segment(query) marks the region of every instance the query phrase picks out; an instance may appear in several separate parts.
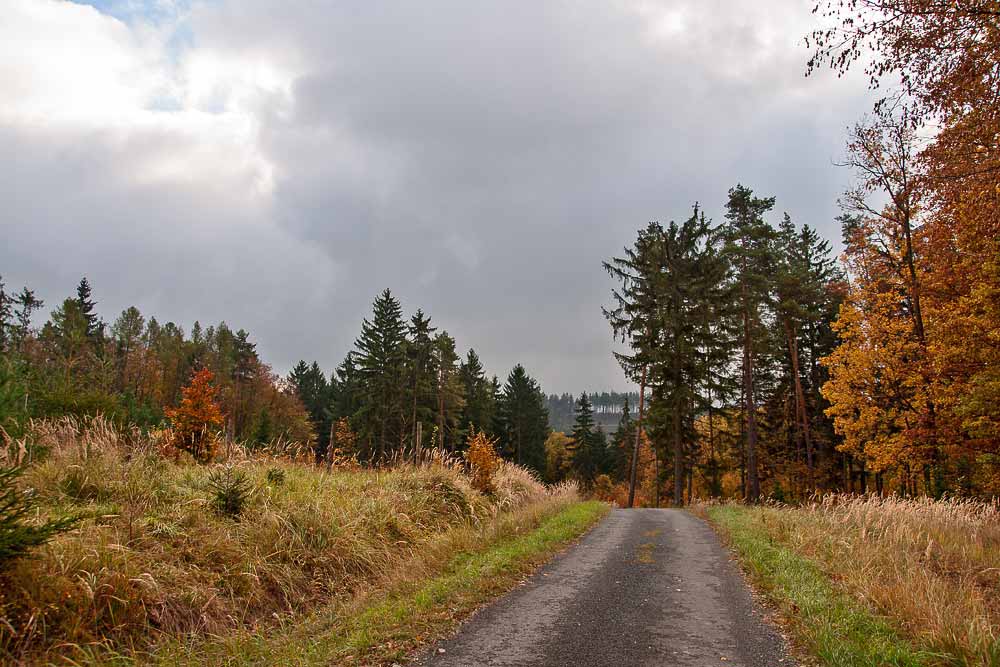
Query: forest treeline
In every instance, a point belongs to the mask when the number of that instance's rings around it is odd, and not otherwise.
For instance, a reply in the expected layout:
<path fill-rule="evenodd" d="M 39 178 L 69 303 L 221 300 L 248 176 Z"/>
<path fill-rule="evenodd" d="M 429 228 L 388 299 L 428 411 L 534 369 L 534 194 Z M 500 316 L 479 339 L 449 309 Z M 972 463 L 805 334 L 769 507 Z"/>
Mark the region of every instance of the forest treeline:
<path fill-rule="evenodd" d="M 414 456 L 418 447 L 462 454 L 473 434 L 485 433 L 501 456 L 528 468 L 552 483 L 574 476 L 589 486 L 599 474 L 623 475 L 622 448 L 594 420 L 587 400 L 583 420 L 588 424 L 575 441 L 550 428 L 547 399 L 540 386 L 520 363 L 502 381 L 487 374 L 474 348 L 460 356 L 454 337 L 436 327 L 421 309 L 406 320 L 400 302 L 387 289 L 376 298 L 352 349 L 334 371 L 327 373 L 315 362 L 300 361 L 286 377 L 279 377 L 259 356 L 247 330 L 232 330 L 226 323 L 205 327 L 196 321 L 188 334 L 173 322 L 162 323 L 130 306 L 109 324 L 100 319 L 91 286 L 85 277 L 38 328 L 31 323 L 44 304 L 29 287 L 12 294 L 0 280 L 0 435 L 13 443 L 31 418 L 102 415 L 122 426 L 135 425 L 145 430 L 171 427 L 179 448 L 206 463 L 229 442 L 251 449 L 284 445 L 313 449 L 317 462 L 345 456 L 370 465 Z M 616 424 L 629 395 L 594 395 L 602 415 L 614 408 Z M 567 396 L 575 421 L 580 407 Z"/>
<path fill-rule="evenodd" d="M 545 467 L 544 444 L 549 432 L 544 396 L 538 384 L 520 364 L 513 368 L 502 385 L 496 377 L 487 377 L 477 354 L 471 349 L 460 359 L 454 338 L 436 328 L 421 310 L 405 321 L 399 301 L 387 290 L 375 300 L 371 317 L 363 321 L 355 346 L 329 376 L 315 363 L 299 362 L 285 379 L 278 376 L 260 358 L 248 332 L 221 324 L 205 327 L 196 321 L 188 334 L 172 321 L 164 324 L 131 306 L 109 324 L 100 319 L 90 284 L 84 277 L 73 294 L 60 303 L 41 327 L 32 327 L 33 317 L 44 305 L 29 287 L 13 294 L 0 282 L 0 424 L 12 438 L 29 418 L 101 414 L 123 425 L 134 424 L 146 429 L 172 424 L 180 414 L 173 410 L 185 396 L 202 398 L 211 411 L 194 411 L 218 436 L 253 448 L 281 440 L 313 446 L 319 459 L 325 458 L 331 438 L 340 438 L 341 454 L 374 464 L 413 450 L 419 429 L 424 446 L 461 452 L 468 436 L 478 429 L 495 438 L 506 457 L 542 472 Z"/>
<path fill-rule="evenodd" d="M 638 392 L 633 392 L 601 391 L 603 392 L 585 392 L 591 404 L 595 422 L 601 426 L 608 433 L 613 432 L 616 428 L 626 402 L 635 407 L 638 403 Z M 547 399 L 547 407 L 550 425 L 554 430 L 567 433 L 572 430 L 576 419 L 578 396 L 565 392 L 561 394 L 548 394 Z"/>
<path fill-rule="evenodd" d="M 815 11 L 834 26 L 811 33 L 809 73 L 826 66 L 841 74 L 861 62 L 874 87 L 897 76 L 899 81 L 849 133 L 845 162 L 856 181 L 840 200 L 844 250 L 840 265 L 812 228 L 796 226 L 787 215 L 774 221 L 775 201 L 739 184 L 729 192 L 724 222 L 715 226 L 697 210 L 681 223 L 650 223 L 624 253 L 604 265 L 618 283 L 606 314 L 617 337 L 629 347 L 619 358 L 628 377 L 651 390 L 643 426 L 656 457 L 659 482 L 672 486 L 675 504 L 691 493 L 802 498 L 817 490 L 996 496 L 1000 491 L 1000 99 L 1000 12 L 989 2 L 944 3 L 874 0 L 820 3 Z"/>

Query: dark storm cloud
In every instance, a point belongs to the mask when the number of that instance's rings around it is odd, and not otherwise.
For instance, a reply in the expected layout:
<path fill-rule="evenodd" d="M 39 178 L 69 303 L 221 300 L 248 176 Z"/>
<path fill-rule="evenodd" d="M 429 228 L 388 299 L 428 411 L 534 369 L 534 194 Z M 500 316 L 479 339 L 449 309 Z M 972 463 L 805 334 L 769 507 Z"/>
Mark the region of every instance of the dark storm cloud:
<path fill-rule="evenodd" d="M 139 130 L 112 152 L 106 138 L 90 138 L 96 153 L 74 168 L 44 152 L 54 139 L 13 130 L 28 165 L 0 161 L 0 167 L 21 174 L 19 219 L 33 228 L 16 231 L 18 251 L 56 232 L 58 248 L 29 255 L 40 266 L 56 267 L 62 286 L 80 271 L 103 272 L 115 307 L 132 302 L 182 321 L 228 318 L 252 330 L 266 356 L 282 371 L 300 357 L 317 358 L 329 369 L 345 354 L 375 293 L 390 286 L 410 312 L 421 306 L 465 348 L 474 346 L 492 371 L 504 375 L 514 362 L 523 362 L 551 392 L 624 386 L 601 311 L 611 286 L 599 263 L 622 248 L 647 220 L 682 218 L 697 199 L 719 220 L 727 189 L 739 181 L 778 199 L 778 209 L 837 238 L 832 219 L 847 175 L 834 168 L 846 128 L 869 104 L 858 83 L 802 78 L 805 51 L 795 43 L 809 24 L 808 4 L 775 1 L 744 9 L 729 3 L 491 3 L 223 4 L 198 7 L 185 24 L 200 48 L 227 62 L 275 62 L 292 74 L 286 95 L 261 97 L 253 103 L 255 152 L 267 166 L 267 195 L 246 197 L 258 172 L 249 167 L 211 181 L 142 185 L 129 181 L 130 163 L 163 146 L 144 147 Z M 48 280 L 5 252 L 28 282 Z"/>

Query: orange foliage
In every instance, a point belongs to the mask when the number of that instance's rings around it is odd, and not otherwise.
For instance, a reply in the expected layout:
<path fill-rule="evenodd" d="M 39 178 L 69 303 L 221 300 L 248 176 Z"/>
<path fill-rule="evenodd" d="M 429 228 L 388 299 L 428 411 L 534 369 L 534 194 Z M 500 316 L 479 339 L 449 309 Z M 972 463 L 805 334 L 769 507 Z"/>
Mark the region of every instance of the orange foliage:
<path fill-rule="evenodd" d="M 489 438 L 484 432 L 481 431 L 472 435 L 468 441 L 468 447 L 465 457 L 471 469 L 473 487 L 483 493 L 492 493 L 494 489 L 493 477 L 499 467 L 501 460 L 496 451 L 495 441 Z"/>
<path fill-rule="evenodd" d="M 204 369 L 194 374 L 188 386 L 182 388 L 182 400 L 177 408 L 164 411 L 172 423 L 173 433 L 172 445 L 176 451 L 185 451 L 191 454 L 197 462 L 206 463 L 212 460 L 216 451 L 217 438 L 212 429 L 223 424 L 223 415 L 215 399 L 215 390 L 211 383 L 213 378 L 212 371 Z"/>
<path fill-rule="evenodd" d="M 341 418 L 335 422 L 332 441 L 326 450 L 327 466 L 336 466 L 340 467 L 356 465 L 357 461 L 354 456 L 355 443 L 357 438 L 347 418 Z"/>
<path fill-rule="evenodd" d="M 946 484 L 938 489 L 990 495 L 1000 492 L 1000 117 L 996 73 L 1000 67 L 1000 18 L 993 3 L 969 2 L 942 3 L 929 0 L 822 0 L 817 7 L 821 16 L 839 23 L 812 33 L 814 54 L 809 70 L 827 64 L 842 73 L 862 59 L 873 83 L 886 74 L 898 74 L 905 97 L 879 106 L 881 119 L 890 118 L 897 102 L 907 103 L 905 136 L 923 121 L 935 125 L 934 137 L 912 161 L 894 160 L 877 145 L 867 155 L 892 168 L 871 190 L 882 189 L 910 169 L 914 170 L 889 197 L 897 211 L 871 211 L 848 244 L 848 259 L 854 281 L 837 326 L 842 344 L 827 360 L 832 378 L 824 389 L 838 431 L 845 436 L 844 448 L 881 470 L 919 466 L 940 473 Z M 907 276 L 900 270 L 904 257 L 898 235 L 884 234 L 884 221 L 898 223 L 900 211 L 913 216 L 914 271 Z M 922 312 L 922 325 L 908 332 L 907 318 Z"/>

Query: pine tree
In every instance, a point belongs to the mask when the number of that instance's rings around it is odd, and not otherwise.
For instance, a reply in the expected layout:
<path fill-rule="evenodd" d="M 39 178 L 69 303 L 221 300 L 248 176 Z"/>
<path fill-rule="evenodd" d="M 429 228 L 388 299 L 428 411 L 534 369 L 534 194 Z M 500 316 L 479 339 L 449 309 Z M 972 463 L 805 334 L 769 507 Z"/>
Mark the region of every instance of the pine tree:
<path fill-rule="evenodd" d="M 609 450 L 608 457 L 608 474 L 616 481 L 627 479 L 629 458 L 634 436 L 635 424 L 632 418 L 629 399 L 626 394 L 622 407 L 622 411 L 617 427 L 612 437 L 612 445 Z"/>
<path fill-rule="evenodd" d="M 435 340 L 433 335 L 437 328 L 431 326 L 431 318 L 425 315 L 419 308 L 412 317 L 408 328 L 407 355 L 407 367 L 410 416 L 410 436 L 414 447 L 416 446 L 418 422 L 423 424 L 423 432 L 430 433 L 427 427 L 434 420 L 437 404 L 435 396 L 437 372 L 435 353 Z"/>
<path fill-rule="evenodd" d="M 711 356 L 704 353 L 717 343 L 713 331 L 704 329 L 703 323 L 716 312 L 715 306 L 720 296 L 720 286 L 724 284 L 728 267 L 726 261 L 717 250 L 709 223 L 696 206 L 693 215 L 681 225 L 671 222 L 661 235 L 661 266 L 653 279 L 657 293 L 660 340 L 651 374 L 660 400 L 651 407 L 651 419 L 658 415 L 656 432 L 667 436 L 670 442 L 674 469 L 674 505 L 682 505 L 683 489 L 689 466 L 689 453 L 695 449 L 697 435 L 693 430 L 694 412 L 706 406 L 710 399 L 700 393 L 711 370 L 708 362 Z"/>
<path fill-rule="evenodd" d="M 586 489 L 591 488 L 596 477 L 600 470 L 600 463 L 599 440 L 593 415 L 592 405 L 586 393 L 582 393 L 576 404 L 576 414 L 572 436 L 573 441 L 572 450 L 572 458 L 574 471 L 582 486 Z"/>
<path fill-rule="evenodd" d="M 621 285 L 612 290 L 613 308 L 601 308 L 604 315 L 611 325 L 614 337 L 631 349 L 631 354 L 615 352 L 615 356 L 628 378 L 639 383 L 639 400 L 637 424 L 630 462 L 628 507 L 632 507 L 635 499 L 641 439 L 643 435 L 644 404 L 648 371 L 656 350 L 658 337 L 657 300 L 655 278 L 659 265 L 660 239 L 662 228 L 659 223 L 651 222 L 639 234 L 634 247 L 626 247 L 622 256 L 603 263 L 604 270 Z"/>
<path fill-rule="evenodd" d="M 742 350 L 743 408 L 746 423 L 747 499 L 756 503 L 760 497 L 760 475 L 758 465 L 758 438 L 756 387 L 757 377 L 756 363 L 767 340 L 767 331 L 764 320 L 765 312 L 770 296 L 774 230 L 761 216 L 773 208 L 775 199 L 754 197 L 752 190 L 742 185 L 738 185 L 729 191 L 725 226 L 721 229 L 725 243 L 724 250 L 732 265 L 739 306 L 738 317 L 741 326 L 740 339 Z"/>
<path fill-rule="evenodd" d="M 455 349 L 455 340 L 444 331 L 436 335 L 433 342 L 434 364 L 437 374 L 435 393 L 437 401 L 436 423 L 439 449 L 449 448 L 452 452 L 457 450 L 460 442 L 459 421 L 464 404 L 463 389 L 458 372 L 458 356 Z"/>
<path fill-rule="evenodd" d="M 10 350 L 13 331 L 12 312 L 12 300 L 10 296 L 7 292 L 1 275 L 0 278 L 0 355 Z"/>
<path fill-rule="evenodd" d="M 519 364 L 512 369 L 503 388 L 498 403 L 498 420 L 504 454 L 517 463 L 531 468 L 540 473 L 544 471 L 545 461 L 544 444 L 549 432 L 548 417 L 545 407 L 545 399 L 537 382 L 529 376 L 523 366 Z"/>
<path fill-rule="evenodd" d="M 316 454 L 318 460 L 322 460 L 329 446 L 331 423 L 331 395 L 329 383 L 316 361 L 309 366 L 304 360 L 300 360 L 289 374 L 288 380 L 309 416 L 310 422 L 317 435 Z"/>
<path fill-rule="evenodd" d="M 798 231 L 786 212 L 777 232 L 778 258 L 775 275 L 776 306 L 775 310 L 787 357 L 794 409 L 793 430 L 797 435 L 799 449 L 804 452 L 809 488 L 815 488 L 816 451 L 813 421 L 814 408 L 807 399 L 806 386 L 819 383 L 808 371 L 814 371 L 817 348 L 816 334 L 828 319 L 832 319 L 830 301 L 837 293 L 831 286 L 841 278 L 830 255 L 829 243 L 820 239 L 807 225 Z"/>
<path fill-rule="evenodd" d="M 16 323 L 14 326 L 12 341 L 15 348 L 19 349 L 23 340 L 28 336 L 31 331 L 31 319 L 35 311 L 39 310 L 44 306 L 44 302 L 36 298 L 34 292 L 26 287 L 14 298 L 17 308 L 14 312 Z"/>
<path fill-rule="evenodd" d="M 113 324 L 111 328 L 111 334 L 114 345 L 117 375 L 117 387 L 119 391 L 135 391 L 131 381 L 130 370 L 134 365 L 133 358 L 137 349 L 141 344 L 141 339 L 145 326 L 145 321 L 138 309 L 133 306 L 123 311 Z"/>
<path fill-rule="evenodd" d="M 92 298 L 92 293 L 90 285 L 85 275 L 78 284 L 76 301 L 81 315 L 86 321 L 86 334 L 88 338 L 95 340 L 99 338 L 102 331 L 103 327 L 95 310 L 96 304 Z"/>
<path fill-rule="evenodd" d="M 470 349 L 467 354 L 459 369 L 459 375 L 463 388 L 464 405 L 461 417 L 460 428 L 464 434 L 470 434 L 475 430 L 483 430 L 488 434 L 492 435 L 494 418 L 496 411 L 495 399 L 491 382 L 487 379 L 480 359 L 474 350 Z"/>
<path fill-rule="evenodd" d="M 356 416 L 362 438 L 375 441 L 377 449 L 370 453 L 380 462 L 385 460 L 387 453 L 387 444 L 399 433 L 403 403 L 403 393 L 400 389 L 405 386 L 405 350 L 406 330 L 399 301 L 386 288 L 374 302 L 372 319 L 363 321 L 361 334 L 355 343 L 355 357 L 360 387 L 360 406 Z"/>

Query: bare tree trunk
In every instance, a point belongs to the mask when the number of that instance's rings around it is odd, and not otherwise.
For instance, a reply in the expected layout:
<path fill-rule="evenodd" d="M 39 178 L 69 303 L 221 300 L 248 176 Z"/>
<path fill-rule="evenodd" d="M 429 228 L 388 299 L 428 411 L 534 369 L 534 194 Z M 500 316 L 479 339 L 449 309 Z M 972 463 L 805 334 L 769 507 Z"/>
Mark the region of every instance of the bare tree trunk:
<path fill-rule="evenodd" d="M 674 470 L 674 506 L 683 506 L 684 467 L 681 433 L 681 402 L 679 398 L 679 388 L 675 385 L 675 393 L 673 411 L 673 432 L 672 436 L 673 444 Z M 674 358 L 675 384 L 679 374 L 678 367 L 679 361 L 675 353 Z"/>
<path fill-rule="evenodd" d="M 659 463 L 658 454 L 655 446 L 652 447 L 654 462 L 654 507 L 659 509 L 660 503 Z"/>
<path fill-rule="evenodd" d="M 796 419 L 798 420 L 805 445 L 809 487 L 810 491 L 815 490 L 815 467 L 814 454 L 803 388 L 801 382 L 797 339 L 795 329 L 790 322 L 785 320 L 785 328 L 794 381 L 794 389 L 796 409 Z"/>
<path fill-rule="evenodd" d="M 422 437 L 422 423 L 418 422 L 416 426 L 414 453 L 414 464 L 419 465 L 421 461 L 422 451 L 421 453 Z"/>
<path fill-rule="evenodd" d="M 757 445 L 758 437 L 756 415 L 756 405 L 754 397 L 752 339 L 749 307 L 744 304 L 744 348 L 743 353 L 745 405 L 746 413 L 747 441 L 747 452 L 748 500 L 752 503 L 757 503 L 760 498 L 760 484 L 757 457 Z"/>
<path fill-rule="evenodd" d="M 644 408 L 644 398 L 646 378 L 646 367 L 643 367 L 641 376 L 638 417 L 631 464 L 628 503 L 629 509 L 634 506 L 635 491 L 637 479 L 638 460 L 640 451 L 640 441 Z"/>
<path fill-rule="evenodd" d="M 709 448 L 710 452 L 709 461 L 712 483 L 710 494 L 714 498 L 717 492 L 720 488 L 719 472 L 716 460 L 715 449 L 714 417 L 712 405 L 712 395 L 710 390 L 709 396 L 708 413 L 709 441 Z"/>

